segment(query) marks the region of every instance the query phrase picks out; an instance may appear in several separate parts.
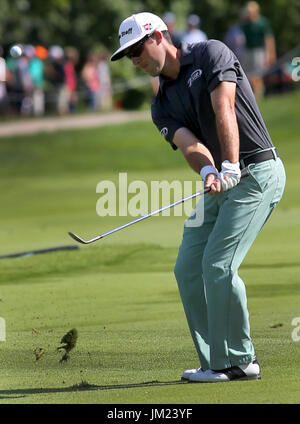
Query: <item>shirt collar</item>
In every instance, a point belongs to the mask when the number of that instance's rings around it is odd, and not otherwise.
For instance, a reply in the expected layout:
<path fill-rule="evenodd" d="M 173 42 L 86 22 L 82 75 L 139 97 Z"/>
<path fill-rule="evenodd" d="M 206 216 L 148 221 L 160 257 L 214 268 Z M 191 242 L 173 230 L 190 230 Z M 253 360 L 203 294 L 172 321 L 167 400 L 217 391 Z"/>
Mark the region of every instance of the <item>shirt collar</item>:
<path fill-rule="evenodd" d="M 182 42 L 180 46 L 181 51 L 180 62 L 181 66 L 189 65 L 193 63 L 192 45 L 190 45 L 184 42 Z"/>
<path fill-rule="evenodd" d="M 179 48 L 180 48 L 181 52 L 180 59 L 180 67 L 188 65 L 191 65 L 193 62 L 192 46 L 184 42 L 182 42 Z M 160 87 L 163 88 L 163 87 L 166 83 L 176 81 L 165 77 L 162 75 L 159 77 L 160 81 Z"/>

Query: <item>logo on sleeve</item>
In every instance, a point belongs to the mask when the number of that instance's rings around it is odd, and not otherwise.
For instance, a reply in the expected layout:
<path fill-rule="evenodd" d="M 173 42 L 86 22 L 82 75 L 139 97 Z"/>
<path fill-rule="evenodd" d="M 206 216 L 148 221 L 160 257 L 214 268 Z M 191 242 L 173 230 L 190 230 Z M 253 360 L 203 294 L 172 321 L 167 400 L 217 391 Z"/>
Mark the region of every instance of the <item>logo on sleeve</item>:
<path fill-rule="evenodd" d="M 168 129 L 169 128 L 166 127 L 162 128 L 160 132 L 164 138 L 166 138 L 168 134 Z"/>
<path fill-rule="evenodd" d="M 189 88 L 191 87 L 194 81 L 201 77 L 202 73 L 202 70 L 200 69 L 195 70 L 191 75 L 190 78 L 189 78 L 187 83 Z"/>

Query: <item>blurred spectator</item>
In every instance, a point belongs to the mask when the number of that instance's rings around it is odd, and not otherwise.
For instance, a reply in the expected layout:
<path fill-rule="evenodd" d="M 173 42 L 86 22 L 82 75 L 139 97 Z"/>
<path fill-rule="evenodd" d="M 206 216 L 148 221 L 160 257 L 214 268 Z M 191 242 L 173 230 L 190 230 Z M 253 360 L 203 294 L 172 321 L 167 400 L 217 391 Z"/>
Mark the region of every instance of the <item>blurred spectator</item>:
<path fill-rule="evenodd" d="M 99 75 L 98 70 L 98 62 L 97 55 L 92 52 L 88 54 L 87 60 L 82 69 L 81 75 L 87 91 L 88 95 L 88 105 L 90 109 L 95 110 L 98 108 L 98 99 L 97 99 L 100 87 Z"/>
<path fill-rule="evenodd" d="M 44 66 L 43 62 L 45 54 L 41 45 L 36 47 L 29 45 L 24 47 L 25 54 L 28 59 L 28 78 L 26 94 L 26 103 L 27 109 L 25 109 L 27 115 L 32 114 L 36 116 L 44 115 L 45 109 L 44 86 Z"/>
<path fill-rule="evenodd" d="M 112 87 L 111 80 L 110 71 L 108 63 L 108 58 L 109 56 L 107 52 L 104 51 L 99 54 L 97 68 L 99 81 L 98 102 L 99 109 L 102 111 L 109 111 L 112 107 Z"/>
<path fill-rule="evenodd" d="M 243 31 L 241 28 L 241 24 L 245 21 L 246 17 L 246 10 L 247 9 L 243 8 L 239 10 L 239 18 L 238 22 L 229 28 L 226 34 L 224 39 L 224 43 L 231 49 L 239 60 L 240 61 L 242 61 L 245 48 L 246 39 Z"/>
<path fill-rule="evenodd" d="M 179 48 L 181 41 L 182 33 L 177 30 L 176 23 L 176 19 L 175 15 L 171 12 L 168 12 L 164 15 L 163 20 L 167 25 L 173 44 L 178 48 Z"/>
<path fill-rule="evenodd" d="M 48 101 L 53 103 L 56 110 L 60 114 L 64 114 L 66 109 L 66 103 L 64 90 L 65 86 L 64 60 L 64 51 L 62 47 L 57 45 L 54 45 L 49 48 L 49 56 L 45 70 L 45 75 L 50 86 L 50 92 L 48 97 Z"/>
<path fill-rule="evenodd" d="M 22 72 L 22 66 L 20 66 L 20 62 L 22 59 L 22 57 L 18 58 L 8 57 L 6 60 L 6 85 L 7 93 L 9 100 L 9 114 L 20 114 L 23 102 L 25 95 L 23 84 Z"/>
<path fill-rule="evenodd" d="M 77 83 L 76 66 L 78 62 L 79 58 L 79 54 L 77 49 L 73 47 L 66 47 L 65 51 L 65 55 L 66 59 L 64 63 L 65 86 L 64 87 L 64 96 L 65 100 L 64 105 L 64 110 L 60 112 L 66 113 L 73 112 L 76 108 L 78 102 L 77 89 Z"/>
<path fill-rule="evenodd" d="M 43 62 L 45 58 L 45 51 L 48 52 L 44 47 L 40 46 L 36 48 L 32 45 L 22 46 L 22 55 L 18 58 L 14 58 L 10 56 L 7 58 L 6 75 L 6 88 L 7 92 L 6 113 L 19 114 L 27 116 L 33 115 L 43 115 L 45 110 L 44 91 L 44 66 Z M 42 49 L 44 53 L 42 55 Z"/>
<path fill-rule="evenodd" d="M 246 5 L 247 16 L 245 21 L 240 25 L 245 35 L 246 43 L 245 53 L 243 58 L 242 65 L 248 77 L 256 98 L 260 98 L 264 93 L 264 88 L 263 75 L 270 66 L 276 59 L 275 39 L 268 19 L 260 15 L 260 8 L 258 3 L 254 1 L 250 1 Z"/>
<path fill-rule="evenodd" d="M 207 36 L 206 33 L 201 30 L 200 29 L 201 20 L 199 16 L 194 14 L 191 14 L 188 18 L 188 27 L 187 31 L 183 34 L 182 39 L 182 41 L 191 44 L 200 42 L 205 41 L 207 40 Z"/>
<path fill-rule="evenodd" d="M 48 50 L 43 46 L 39 45 L 35 47 L 35 54 L 31 60 L 29 65 L 29 69 L 33 83 L 33 115 L 38 116 L 45 114 L 45 86 L 44 63 L 48 56 Z"/>
<path fill-rule="evenodd" d="M 27 46 L 23 46 L 23 54 L 18 60 L 18 65 L 19 67 L 22 86 L 23 88 L 24 96 L 22 100 L 20 113 L 26 116 L 30 116 L 32 112 L 32 108 L 33 104 L 32 105 L 33 84 L 32 77 L 31 77 L 29 65 L 31 60 L 35 53 L 34 46 L 30 45 L 25 45 Z"/>
<path fill-rule="evenodd" d="M 0 114 L 5 115 L 7 114 L 8 110 L 8 100 L 6 86 L 6 62 L 3 56 L 3 49 L 1 45 L 0 48 Z"/>

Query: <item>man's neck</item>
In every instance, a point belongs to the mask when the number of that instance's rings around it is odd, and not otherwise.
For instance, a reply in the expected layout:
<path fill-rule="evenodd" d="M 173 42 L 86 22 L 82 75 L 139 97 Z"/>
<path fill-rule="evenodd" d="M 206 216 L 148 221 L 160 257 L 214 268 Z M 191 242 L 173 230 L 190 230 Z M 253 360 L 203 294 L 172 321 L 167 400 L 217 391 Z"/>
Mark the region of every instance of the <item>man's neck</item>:
<path fill-rule="evenodd" d="M 163 69 L 162 70 L 161 75 L 167 78 L 171 79 L 175 79 L 178 77 L 180 70 L 180 59 L 181 51 L 174 46 L 170 46 L 170 47 L 167 51 L 165 65 Z"/>

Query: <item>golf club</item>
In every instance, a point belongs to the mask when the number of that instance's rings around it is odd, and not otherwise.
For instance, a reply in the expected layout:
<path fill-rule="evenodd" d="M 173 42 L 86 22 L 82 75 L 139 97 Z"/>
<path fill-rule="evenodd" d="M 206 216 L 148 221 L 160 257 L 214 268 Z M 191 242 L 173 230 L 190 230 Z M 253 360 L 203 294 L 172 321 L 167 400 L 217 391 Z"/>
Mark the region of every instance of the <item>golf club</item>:
<path fill-rule="evenodd" d="M 97 236 L 89 240 L 85 240 L 72 232 L 67 232 L 74 240 L 83 244 L 89 244 L 101 239 L 113 233 L 132 225 L 145 219 L 162 212 L 167 209 L 171 208 L 193 198 L 207 193 L 210 191 L 210 187 L 204 189 L 193 194 L 176 201 L 168 205 L 153 211 L 152 211 L 145 215 L 134 220 L 124 224 L 111 230 L 107 232 Z M 249 172 L 248 168 L 244 168 L 241 173 L 241 178 L 248 176 Z"/>

